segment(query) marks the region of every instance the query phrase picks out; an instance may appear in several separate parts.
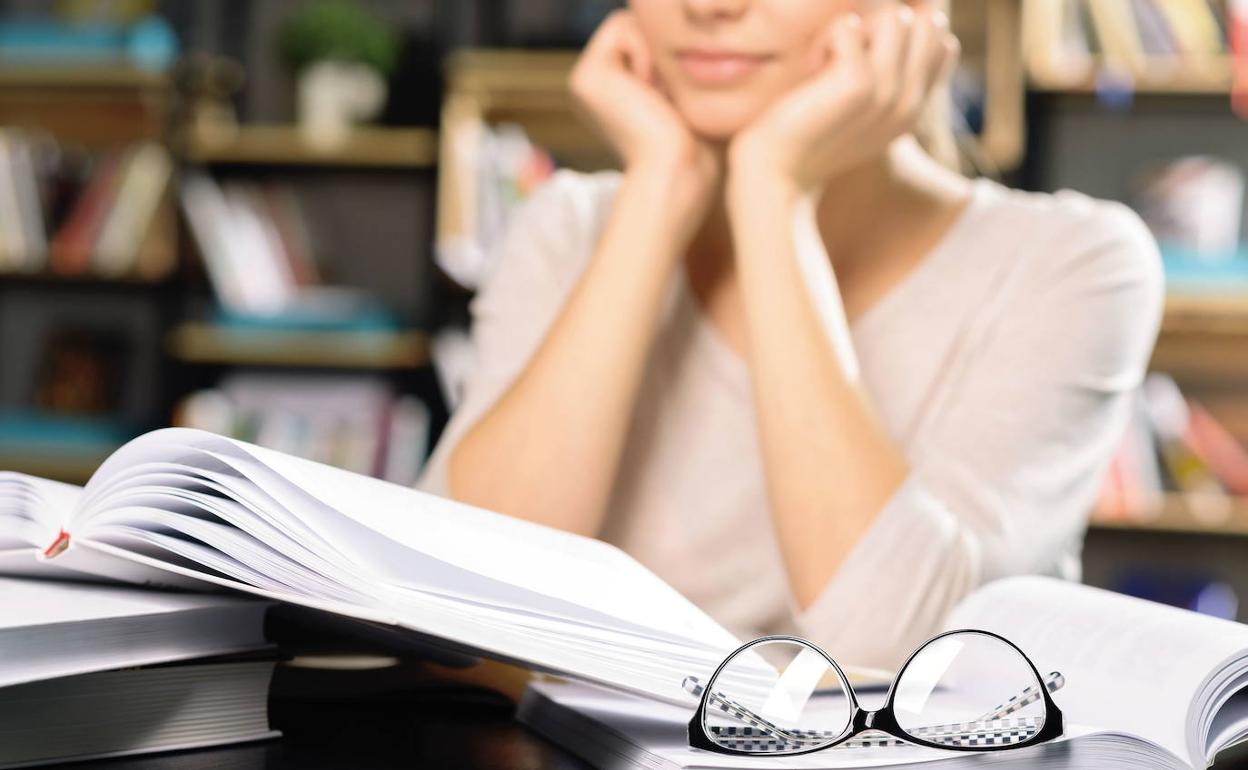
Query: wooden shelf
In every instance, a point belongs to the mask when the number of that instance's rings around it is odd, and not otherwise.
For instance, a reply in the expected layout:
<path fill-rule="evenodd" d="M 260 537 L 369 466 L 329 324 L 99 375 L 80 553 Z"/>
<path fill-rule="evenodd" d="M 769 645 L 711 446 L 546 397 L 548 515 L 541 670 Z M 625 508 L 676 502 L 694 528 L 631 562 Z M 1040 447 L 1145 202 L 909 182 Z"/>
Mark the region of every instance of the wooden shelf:
<path fill-rule="evenodd" d="M 360 369 L 412 369 L 427 365 L 429 358 L 429 341 L 425 334 L 415 331 L 295 331 L 224 328 L 208 323 L 186 323 L 176 327 L 169 333 L 168 346 L 173 357 L 189 363 L 293 367 Z"/>
<path fill-rule="evenodd" d="M 83 275 L 62 275 L 46 272 L 0 272 L 0 288 L 8 286 L 69 288 L 85 288 L 106 290 L 112 288 L 149 288 L 161 286 L 168 281 L 169 275 L 157 277 L 124 276 L 115 278 L 107 278 L 89 274 Z"/>
<path fill-rule="evenodd" d="M 437 134 L 432 128 L 357 127 L 341 142 L 325 146 L 311 143 L 295 125 L 245 125 L 236 129 L 220 129 L 192 131 L 187 135 L 186 156 L 188 160 L 201 163 L 294 165 L 425 169 L 435 166 L 437 154 Z"/>
<path fill-rule="evenodd" d="M 1191 507 L 1180 494 L 1166 494 L 1157 510 L 1139 512 L 1138 516 L 1127 519 L 1092 519 L 1090 529 L 1104 531 L 1210 535 L 1217 536 L 1248 537 L 1248 498 L 1235 498 L 1226 517 L 1218 520 L 1204 520 L 1193 513 Z"/>
<path fill-rule="evenodd" d="M 121 445 L 106 446 L 101 446 L 87 449 L 76 447 L 60 452 L 48 447 L 40 447 L 37 451 L 21 452 L 8 448 L 0 449 L 0 470 L 13 471 L 69 483 L 84 484 L 107 457 Z"/>
<path fill-rule="evenodd" d="M 1189 295 L 1168 297 L 1162 328 L 1151 360 L 1151 368 L 1171 373 L 1186 380 L 1198 380 L 1223 383 L 1234 380 L 1248 381 L 1248 295 Z"/>
<path fill-rule="evenodd" d="M 1248 294 L 1172 294 L 1167 297 L 1163 333 L 1200 333 L 1248 337 Z"/>
<path fill-rule="evenodd" d="M 28 66 L 7 64 L 0 68 L 0 88 L 70 88 L 75 89 L 98 88 L 111 88 L 142 89 L 163 88 L 169 85 L 169 75 L 163 71 L 142 69 L 119 64 L 106 64 L 92 67 L 76 65 L 56 66 L 32 65 Z"/>

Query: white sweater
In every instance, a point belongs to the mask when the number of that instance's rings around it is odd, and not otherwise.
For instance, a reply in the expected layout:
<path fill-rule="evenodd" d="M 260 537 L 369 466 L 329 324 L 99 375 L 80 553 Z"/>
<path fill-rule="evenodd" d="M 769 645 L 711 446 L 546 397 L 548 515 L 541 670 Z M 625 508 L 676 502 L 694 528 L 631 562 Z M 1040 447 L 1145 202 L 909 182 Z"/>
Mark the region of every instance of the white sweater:
<path fill-rule="evenodd" d="M 721 338 L 692 298 L 682 270 L 675 271 L 601 537 L 623 548 L 742 637 L 795 631 L 821 644 L 841 662 L 891 668 L 935 630 L 955 603 L 979 584 L 1008 574 L 1039 573 L 1076 579 L 1087 515 L 1128 416 L 1130 394 L 1142 378 L 1159 325 L 1164 290 L 1156 246 L 1142 221 L 1128 207 L 1067 190 L 1052 194 L 1021 192 L 978 178 L 970 205 L 918 267 L 849 328 L 864 385 L 891 436 L 904 450 L 913 471 L 849 555 L 823 592 L 803 613 L 792 600 L 771 522 L 746 364 Z M 452 447 L 510 385 L 534 352 L 590 259 L 621 178 L 614 172 L 586 175 L 562 171 L 517 210 L 502 241 L 499 266 L 472 305 L 478 367 L 420 482 L 424 489 L 445 495 L 447 462 Z M 837 484 L 837 468 L 828 468 L 827 482 Z"/>

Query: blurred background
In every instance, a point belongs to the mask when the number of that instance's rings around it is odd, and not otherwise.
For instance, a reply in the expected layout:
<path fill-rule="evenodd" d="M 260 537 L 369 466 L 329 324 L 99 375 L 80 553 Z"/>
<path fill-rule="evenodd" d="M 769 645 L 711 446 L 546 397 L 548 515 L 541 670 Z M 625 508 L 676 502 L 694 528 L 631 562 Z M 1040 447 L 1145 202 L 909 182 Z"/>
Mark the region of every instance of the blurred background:
<path fill-rule="evenodd" d="M 604 0 L 222 0 L 196 3 L 148 0 L 67 0 L 60 2 L 0 2 L 0 467 L 81 483 L 113 448 L 142 431 L 172 424 L 205 428 L 405 484 L 413 483 L 473 363 L 466 335 L 468 302 L 491 268 L 490 249 L 511 208 L 557 168 L 607 169 L 613 158 L 574 117 L 563 84 L 576 50 L 615 3 Z M 1084 560 L 1087 582 L 1227 617 L 1248 618 L 1248 252 L 1243 245 L 1244 179 L 1248 157 L 1248 3 L 1242 0 L 953 0 L 952 17 L 965 53 L 952 91 L 964 168 L 1028 190 L 1072 189 L 1126 202 L 1142 214 L 1163 247 L 1169 292 L 1165 324 L 1147 383 L 1093 516 Z"/>

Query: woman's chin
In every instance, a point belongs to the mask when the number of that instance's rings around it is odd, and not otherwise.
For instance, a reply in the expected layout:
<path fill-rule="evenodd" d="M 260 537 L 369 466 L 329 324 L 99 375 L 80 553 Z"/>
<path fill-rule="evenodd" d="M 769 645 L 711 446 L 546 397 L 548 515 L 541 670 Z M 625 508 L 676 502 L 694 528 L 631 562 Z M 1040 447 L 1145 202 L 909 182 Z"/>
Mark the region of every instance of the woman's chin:
<path fill-rule="evenodd" d="M 681 115 L 691 131 L 705 141 L 717 143 L 725 143 L 751 123 L 758 114 L 758 110 L 744 108 L 739 105 L 706 105 L 698 103 L 680 105 Z"/>

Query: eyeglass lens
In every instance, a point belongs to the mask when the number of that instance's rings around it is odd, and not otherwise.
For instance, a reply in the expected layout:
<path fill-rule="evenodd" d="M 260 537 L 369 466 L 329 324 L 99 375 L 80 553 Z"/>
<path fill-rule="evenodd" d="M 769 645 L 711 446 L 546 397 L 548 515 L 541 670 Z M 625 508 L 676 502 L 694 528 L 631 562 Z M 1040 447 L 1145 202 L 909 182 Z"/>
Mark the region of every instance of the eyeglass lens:
<path fill-rule="evenodd" d="M 961 632 L 936 638 L 918 651 L 901 673 L 894 688 L 894 714 L 902 731 L 915 738 L 944 746 L 970 748 L 988 748 L 1017 745 L 1033 738 L 1043 728 L 1046 710 L 1041 683 L 1024 657 L 1011 645 L 991 635 L 974 632 Z"/>

